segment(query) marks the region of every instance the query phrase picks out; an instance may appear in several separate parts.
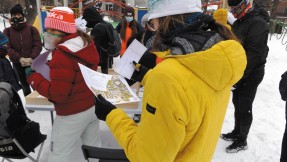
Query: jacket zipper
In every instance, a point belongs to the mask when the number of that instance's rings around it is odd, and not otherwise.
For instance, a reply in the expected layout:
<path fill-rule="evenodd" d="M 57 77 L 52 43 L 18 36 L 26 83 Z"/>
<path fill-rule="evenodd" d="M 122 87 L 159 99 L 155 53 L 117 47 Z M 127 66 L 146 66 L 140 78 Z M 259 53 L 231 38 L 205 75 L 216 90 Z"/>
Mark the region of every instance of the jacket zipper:
<path fill-rule="evenodd" d="M 23 58 L 23 42 L 22 31 L 20 31 L 21 45 L 21 55 Z"/>

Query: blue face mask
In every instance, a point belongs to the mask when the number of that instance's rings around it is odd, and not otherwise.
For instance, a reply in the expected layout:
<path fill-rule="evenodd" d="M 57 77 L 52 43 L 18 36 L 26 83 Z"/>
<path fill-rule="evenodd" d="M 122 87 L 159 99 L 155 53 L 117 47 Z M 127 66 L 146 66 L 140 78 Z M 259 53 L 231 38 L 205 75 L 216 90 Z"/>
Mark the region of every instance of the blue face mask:
<path fill-rule="evenodd" d="M 125 17 L 126 21 L 129 22 L 133 21 L 133 17 Z"/>

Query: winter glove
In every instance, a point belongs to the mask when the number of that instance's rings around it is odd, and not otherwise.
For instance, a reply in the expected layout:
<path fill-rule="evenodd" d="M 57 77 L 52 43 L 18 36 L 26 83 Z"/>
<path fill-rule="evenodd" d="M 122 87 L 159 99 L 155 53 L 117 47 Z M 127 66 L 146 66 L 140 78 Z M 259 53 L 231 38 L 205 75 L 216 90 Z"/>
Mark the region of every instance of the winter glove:
<path fill-rule="evenodd" d="M 145 75 L 149 70 L 149 69 L 144 66 L 140 64 L 135 62 L 134 60 L 133 63 L 135 65 L 135 69 L 136 69 L 133 74 L 132 73 L 131 79 L 138 82 L 141 82 Z"/>
<path fill-rule="evenodd" d="M 19 61 L 21 64 L 23 68 L 23 65 L 27 64 L 25 62 L 25 58 L 23 57 L 22 56 L 19 60 Z"/>
<path fill-rule="evenodd" d="M 31 66 L 33 59 L 31 58 L 26 58 L 22 57 L 19 59 L 19 63 L 20 62 L 22 67 L 24 67 Z"/>
<path fill-rule="evenodd" d="M 31 74 L 35 73 L 34 69 L 33 71 L 31 67 L 27 67 L 26 69 L 25 67 L 26 78 L 28 78 Z"/>
<path fill-rule="evenodd" d="M 114 109 L 116 109 L 116 106 L 112 104 L 108 101 L 100 94 L 96 97 L 95 98 L 95 102 L 96 100 L 95 107 L 95 113 L 98 118 L 99 119 L 105 121 L 106 121 L 106 118 L 109 113 Z"/>
<path fill-rule="evenodd" d="M 33 59 L 31 58 L 26 58 L 25 60 L 27 65 L 30 66 L 32 65 Z"/>
<path fill-rule="evenodd" d="M 281 99 L 284 101 L 286 101 L 287 99 L 287 70 L 286 72 L 282 74 L 281 79 L 279 85 L 279 91 L 281 95 Z"/>

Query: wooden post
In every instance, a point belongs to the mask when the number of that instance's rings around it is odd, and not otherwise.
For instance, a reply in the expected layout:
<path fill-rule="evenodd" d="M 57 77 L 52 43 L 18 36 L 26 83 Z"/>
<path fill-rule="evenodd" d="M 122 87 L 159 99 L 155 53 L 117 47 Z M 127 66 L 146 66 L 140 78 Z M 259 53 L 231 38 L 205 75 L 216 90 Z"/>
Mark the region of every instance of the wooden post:
<path fill-rule="evenodd" d="M 64 0 L 64 6 L 67 7 L 68 7 L 68 0 Z"/>
<path fill-rule="evenodd" d="M 54 0 L 54 6 L 56 6 L 57 8 L 58 4 L 58 0 Z"/>
<path fill-rule="evenodd" d="M 222 8 L 226 9 L 227 7 L 227 0 L 222 0 Z"/>
<path fill-rule="evenodd" d="M 79 2 L 79 16 L 78 14 L 79 17 L 83 15 L 82 14 L 83 4 L 81 0 Z"/>
<path fill-rule="evenodd" d="M 36 1 L 37 5 L 37 11 L 38 15 L 36 16 L 38 16 L 40 25 L 39 24 L 40 30 L 39 28 L 40 32 L 39 30 L 40 34 L 43 33 L 42 21 L 41 6 L 41 0 L 38 0 Z"/>

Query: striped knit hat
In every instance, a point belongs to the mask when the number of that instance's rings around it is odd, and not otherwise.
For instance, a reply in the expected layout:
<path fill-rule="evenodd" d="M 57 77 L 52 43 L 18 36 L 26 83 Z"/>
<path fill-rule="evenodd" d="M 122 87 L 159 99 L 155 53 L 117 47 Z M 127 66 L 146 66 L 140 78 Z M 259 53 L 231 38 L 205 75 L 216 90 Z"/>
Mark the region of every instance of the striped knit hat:
<path fill-rule="evenodd" d="M 0 30 L 0 44 L 1 46 L 7 43 L 8 43 L 8 39 Z"/>
<path fill-rule="evenodd" d="M 49 28 L 54 29 L 67 33 L 76 33 L 77 29 L 75 23 L 74 13 L 70 8 L 66 7 L 55 7 L 51 9 L 49 14 L 45 20 L 45 28 Z"/>

